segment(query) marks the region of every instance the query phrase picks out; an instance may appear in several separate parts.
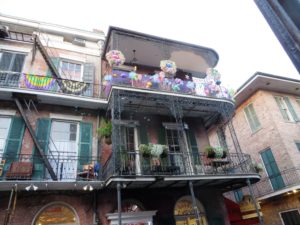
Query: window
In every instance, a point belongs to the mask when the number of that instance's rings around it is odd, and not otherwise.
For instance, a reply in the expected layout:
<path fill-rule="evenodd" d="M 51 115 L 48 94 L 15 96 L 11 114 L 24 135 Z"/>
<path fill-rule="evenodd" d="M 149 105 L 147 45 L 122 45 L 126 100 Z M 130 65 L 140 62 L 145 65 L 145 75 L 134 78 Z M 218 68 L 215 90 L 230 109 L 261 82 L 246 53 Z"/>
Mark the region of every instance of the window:
<path fill-rule="evenodd" d="M 252 132 L 254 132 L 258 130 L 261 126 L 261 125 L 258 119 L 256 114 L 252 103 L 250 104 L 244 108 L 244 111 L 246 115 L 247 119 L 248 122 Z"/>
<path fill-rule="evenodd" d="M 0 117 L 0 159 L 1 159 L 5 149 L 6 143 L 11 122 L 11 118 L 7 117 Z"/>
<path fill-rule="evenodd" d="M 284 225 L 296 225 L 300 224 L 300 215 L 298 209 L 294 209 L 296 210 L 291 210 L 283 212 L 280 212 L 280 214 L 282 221 Z"/>
<path fill-rule="evenodd" d="M 300 98 L 297 98 L 296 101 L 298 104 L 300 108 Z"/>
<path fill-rule="evenodd" d="M 79 127 L 77 122 L 59 121 L 52 121 L 51 128 L 50 138 L 49 143 L 49 155 L 55 156 L 50 161 L 52 168 L 58 168 L 58 179 L 76 179 L 78 148 L 79 138 L 78 131 Z"/>
<path fill-rule="evenodd" d="M 290 102 L 288 97 L 276 96 L 275 95 L 275 99 L 278 106 L 283 117 L 285 121 L 298 121 L 298 117 L 291 103 Z"/>
<path fill-rule="evenodd" d="M 218 128 L 217 132 L 218 140 L 220 145 L 224 150 L 228 150 L 228 145 L 227 145 L 225 133 L 223 128 Z"/>
<path fill-rule="evenodd" d="M 24 64 L 25 54 L 18 53 L 12 52 L 2 52 L 0 55 L 0 85 L 3 84 L 1 85 L 17 86 L 19 81 L 20 76 L 20 72 L 22 72 L 23 64 Z"/>
<path fill-rule="evenodd" d="M 73 62 L 66 61 L 62 60 L 64 61 L 61 61 L 61 74 L 64 78 L 78 81 L 82 81 L 82 73 L 83 71 L 82 66 L 83 68 L 82 64 Z"/>
<path fill-rule="evenodd" d="M 243 197 L 243 193 L 241 189 L 233 191 L 236 202 L 239 203 L 242 201 Z"/>

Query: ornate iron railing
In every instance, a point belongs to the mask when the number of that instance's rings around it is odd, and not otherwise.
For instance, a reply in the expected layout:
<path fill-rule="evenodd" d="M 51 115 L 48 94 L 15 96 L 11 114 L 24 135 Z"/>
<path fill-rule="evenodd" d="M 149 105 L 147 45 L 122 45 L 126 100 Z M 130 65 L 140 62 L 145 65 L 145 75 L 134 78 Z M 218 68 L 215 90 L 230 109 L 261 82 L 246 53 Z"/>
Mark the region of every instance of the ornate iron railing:
<path fill-rule="evenodd" d="M 89 97 L 100 98 L 100 92 L 101 86 L 94 83 L 89 83 L 72 80 L 55 78 L 51 76 L 42 76 L 31 74 L 22 73 L 7 71 L 0 71 L 0 87 L 4 87 L 25 89 L 37 91 L 41 91 L 51 93 L 57 93 L 61 94 L 74 95 L 84 97 Z"/>
<path fill-rule="evenodd" d="M 270 194 L 276 191 L 278 191 L 295 186 L 300 184 L 300 168 L 292 168 L 290 169 L 284 170 L 277 174 L 272 176 L 263 178 L 257 183 L 253 185 L 253 188 L 255 197 L 262 197 L 262 196 Z"/>
<path fill-rule="evenodd" d="M 65 152 L 65 153 L 58 154 L 46 155 L 52 167 L 58 178 L 58 181 L 81 181 L 79 180 L 90 181 L 101 180 L 102 176 L 101 167 L 99 162 L 99 158 L 95 157 L 80 157 L 75 154 L 70 154 Z M 9 154 L 0 155 L 0 180 L 34 180 L 36 181 L 51 180 L 51 178 L 42 162 L 42 158 L 36 154 L 21 154 L 17 155 Z"/>
<path fill-rule="evenodd" d="M 173 175 L 182 176 L 217 175 L 227 175 L 248 174 L 252 174 L 256 173 L 253 166 L 250 156 L 246 154 L 238 154 L 232 153 L 228 154 L 226 158 L 220 159 L 212 159 L 208 158 L 203 154 L 195 154 L 175 152 L 167 154 L 164 158 L 159 158 L 151 156 L 147 157 L 144 156 L 137 151 L 128 151 L 111 155 L 103 167 L 103 179 L 107 179 L 112 176 L 162 176 Z"/>

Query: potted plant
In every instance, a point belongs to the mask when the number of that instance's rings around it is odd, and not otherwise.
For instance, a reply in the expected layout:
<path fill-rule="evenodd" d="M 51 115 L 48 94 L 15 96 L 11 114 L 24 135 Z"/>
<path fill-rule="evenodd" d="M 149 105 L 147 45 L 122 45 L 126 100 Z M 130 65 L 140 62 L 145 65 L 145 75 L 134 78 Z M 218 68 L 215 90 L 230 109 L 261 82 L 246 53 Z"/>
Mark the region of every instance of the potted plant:
<path fill-rule="evenodd" d="M 97 129 L 98 135 L 99 133 L 100 138 L 104 138 L 105 143 L 109 145 L 112 143 L 111 139 L 112 129 L 112 125 L 111 121 L 105 120 L 107 119 L 102 118 L 100 123 L 100 127 Z"/>
<path fill-rule="evenodd" d="M 260 163 L 255 162 L 254 164 L 253 162 L 253 167 L 256 173 L 259 173 L 263 171 L 263 165 Z"/>
<path fill-rule="evenodd" d="M 210 146 L 206 146 L 205 149 L 205 154 L 207 157 L 208 158 L 215 158 L 215 148 L 209 145 Z"/>
<path fill-rule="evenodd" d="M 151 154 L 151 150 L 148 145 L 144 144 L 140 144 L 139 146 L 139 150 L 143 157 L 145 158 L 149 158 Z"/>
<path fill-rule="evenodd" d="M 162 158 L 166 158 L 168 156 L 168 152 L 169 150 L 167 145 L 162 145 L 163 151 L 161 155 L 159 156 Z"/>

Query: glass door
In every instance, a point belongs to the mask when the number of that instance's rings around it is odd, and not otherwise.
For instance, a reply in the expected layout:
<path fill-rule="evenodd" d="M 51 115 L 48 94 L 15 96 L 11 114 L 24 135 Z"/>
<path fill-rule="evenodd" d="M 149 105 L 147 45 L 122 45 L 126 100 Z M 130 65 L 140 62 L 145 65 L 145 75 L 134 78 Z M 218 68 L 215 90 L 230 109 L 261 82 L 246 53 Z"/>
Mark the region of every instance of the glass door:
<path fill-rule="evenodd" d="M 57 176 L 59 180 L 76 180 L 78 157 L 79 131 L 78 133 L 79 128 L 78 123 L 74 122 L 56 121 L 52 121 L 50 138 L 49 142 L 49 146 L 48 157 L 51 165 L 53 169 L 57 172 Z"/>

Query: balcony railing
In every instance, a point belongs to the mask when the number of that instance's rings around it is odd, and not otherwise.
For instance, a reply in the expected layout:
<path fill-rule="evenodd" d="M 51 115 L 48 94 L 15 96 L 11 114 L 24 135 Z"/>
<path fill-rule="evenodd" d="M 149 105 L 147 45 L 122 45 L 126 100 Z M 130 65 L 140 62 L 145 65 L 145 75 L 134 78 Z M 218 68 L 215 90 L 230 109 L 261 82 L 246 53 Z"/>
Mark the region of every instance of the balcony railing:
<path fill-rule="evenodd" d="M 143 74 L 138 74 L 134 72 L 130 72 L 118 70 L 113 70 L 111 75 L 105 75 L 103 81 L 103 88 L 104 96 L 108 96 L 110 92 L 112 85 L 124 86 L 157 91 L 167 92 L 190 95 L 220 98 L 232 99 L 230 91 L 224 87 L 220 85 L 215 84 L 215 82 L 211 80 L 203 79 L 198 78 L 197 80 L 182 80 L 178 78 L 174 79 L 173 78 L 163 77 L 158 74 L 153 75 Z"/>
<path fill-rule="evenodd" d="M 145 157 L 137 151 L 131 151 L 127 152 L 123 152 L 115 155 L 112 154 L 103 167 L 103 178 L 107 179 L 112 176 L 166 176 L 170 175 L 185 176 L 191 176 L 208 175 L 212 176 L 217 175 L 227 175 L 248 174 L 252 174 L 256 173 L 253 167 L 250 156 L 245 154 L 236 154 L 232 153 L 228 154 L 226 158 L 222 159 L 210 159 L 202 154 L 186 154 L 178 152 L 170 153 L 166 156 L 162 158 L 152 157 L 154 156 Z"/>
<path fill-rule="evenodd" d="M 56 93 L 63 94 L 80 96 L 85 97 L 89 97 L 100 98 L 100 85 L 92 83 L 81 82 L 72 80 L 64 79 L 60 79 L 49 76 L 42 76 L 30 74 L 14 72 L 6 71 L 0 71 L 0 87 L 5 87 L 25 89 L 37 91 L 41 91 L 51 93 Z"/>
<path fill-rule="evenodd" d="M 257 198 L 266 195 L 295 186 L 300 184 L 300 168 L 293 168 L 286 170 L 282 171 L 278 174 L 268 177 L 262 179 L 257 183 L 253 185 L 254 194 Z"/>
<path fill-rule="evenodd" d="M 80 157 L 73 155 L 67 155 L 67 153 L 60 154 L 56 154 L 46 155 L 46 156 L 56 175 L 59 181 L 96 181 L 102 179 L 101 171 L 99 162 L 99 158 L 93 157 Z M 23 154 L 15 155 L 9 154 L 5 154 L 0 156 L 0 180 L 32 180 L 39 181 L 52 180 L 40 156 L 29 154 Z"/>

